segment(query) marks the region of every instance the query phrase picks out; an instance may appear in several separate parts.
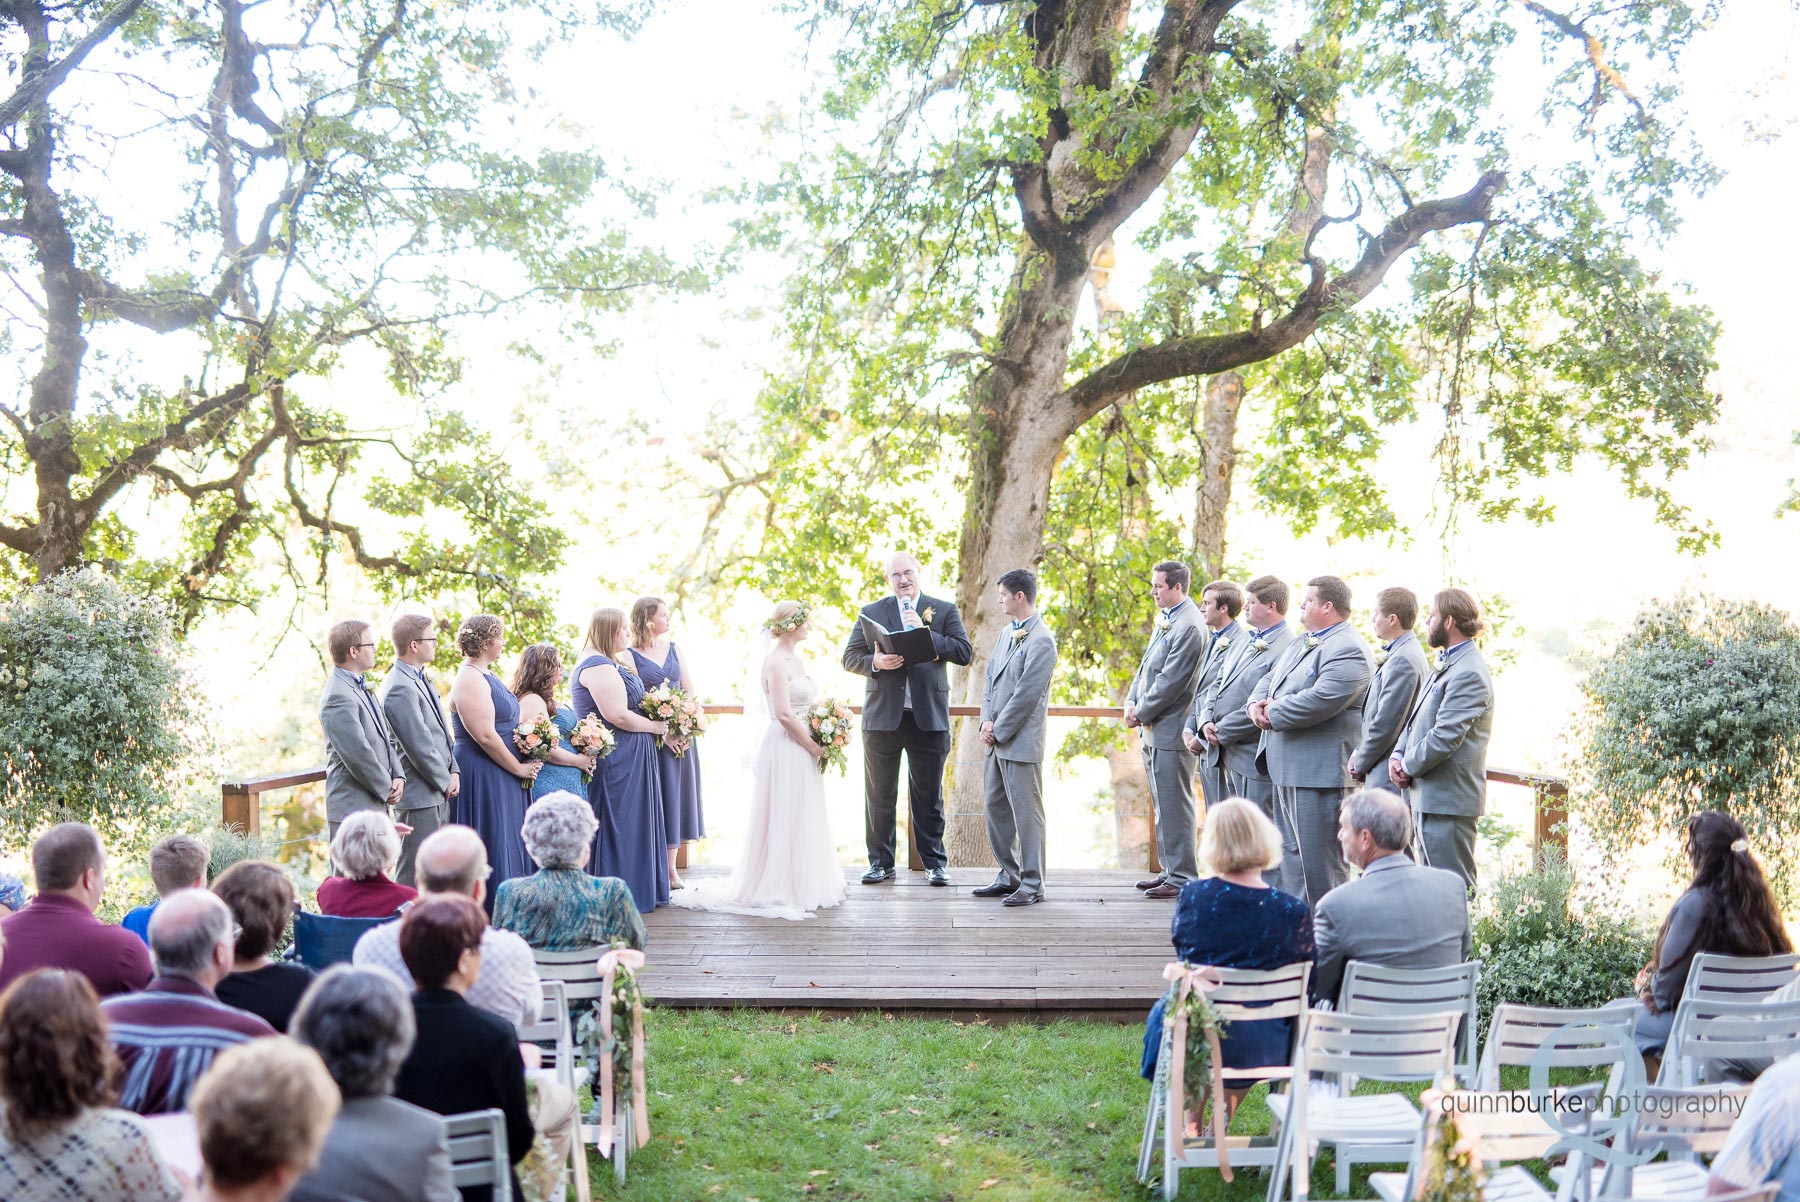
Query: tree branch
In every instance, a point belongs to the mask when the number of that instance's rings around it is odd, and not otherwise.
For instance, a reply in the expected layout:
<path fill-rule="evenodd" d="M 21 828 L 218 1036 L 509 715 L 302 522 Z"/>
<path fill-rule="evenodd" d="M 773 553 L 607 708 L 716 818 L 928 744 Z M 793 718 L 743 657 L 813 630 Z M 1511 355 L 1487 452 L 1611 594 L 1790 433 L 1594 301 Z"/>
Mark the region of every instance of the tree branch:
<path fill-rule="evenodd" d="M 1313 281 L 1289 311 L 1271 324 L 1226 334 L 1185 336 L 1124 352 L 1063 392 L 1063 424 L 1075 429 L 1115 399 L 1152 384 L 1193 376 L 1208 375 L 1264 361 L 1298 344 L 1316 329 L 1329 309 L 1358 303 L 1377 287 L 1395 262 L 1430 233 L 1488 219 L 1492 202 L 1506 180 L 1503 171 L 1489 171 L 1466 194 L 1421 203 L 1396 216 L 1350 268 L 1329 282 L 1315 259 Z"/>
<path fill-rule="evenodd" d="M 239 413 L 253 396 L 251 385 L 246 381 L 199 403 L 165 426 L 160 434 L 139 444 L 122 458 L 114 461 L 98 478 L 78 505 L 96 514 L 124 487 L 150 470 L 151 466 L 164 451 L 188 445 L 201 425 L 213 428 Z"/>
<path fill-rule="evenodd" d="M 1608 89 L 1619 92 L 1632 106 L 1641 121 L 1648 116 L 1643 104 L 1634 93 L 1621 73 L 1606 61 L 1603 44 L 1586 28 L 1585 24 L 1548 8 L 1537 0 L 1524 0 L 1524 7 L 1564 35 L 1580 42 L 1594 73 L 1594 89 L 1585 109 L 1590 119 L 1603 103 Z"/>
<path fill-rule="evenodd" d="M 87 56 L 90 52 L 107 39 L 142 6 L 143 0 L 122 0 L 107 11 L 64 57 L 38 72 L 27 71 L 23 81 L 8 98 L 0 102 L 0 127 L 14 125 L 33 107 L 44 100 Z"/>

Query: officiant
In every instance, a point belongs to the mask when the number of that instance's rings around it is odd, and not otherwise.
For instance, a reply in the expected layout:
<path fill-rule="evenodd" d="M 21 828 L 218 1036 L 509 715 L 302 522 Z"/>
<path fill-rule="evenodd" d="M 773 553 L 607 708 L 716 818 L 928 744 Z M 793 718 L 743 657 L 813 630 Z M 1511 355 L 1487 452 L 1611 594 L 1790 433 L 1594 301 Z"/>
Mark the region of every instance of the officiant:
<path fill-rule="evenodd" d="M 948 664 L 969 665 L 973 650 L 954 603 L 920 593 L 920 567 L 913 557 L 901 552 L 887 561 L 886 576 L 893 594 L 863 607 L 841 658 L 844 668 L 868 678 L 862 721 L 865 774 L 865 817 L 869 868 L 861 882 L 872 885 L 894 880 L 898 781 L 902 756 L 906 759 L 912 837 L 932 886 L 948 886 L 944 845 L 943 772 L 950 748 Z M 883 630 L 901 636 L 892 647 L 919 645 L 913 655 L 882 651 Z M 903 636 L 907 631 L 924 631 L 930 644 Z"/>

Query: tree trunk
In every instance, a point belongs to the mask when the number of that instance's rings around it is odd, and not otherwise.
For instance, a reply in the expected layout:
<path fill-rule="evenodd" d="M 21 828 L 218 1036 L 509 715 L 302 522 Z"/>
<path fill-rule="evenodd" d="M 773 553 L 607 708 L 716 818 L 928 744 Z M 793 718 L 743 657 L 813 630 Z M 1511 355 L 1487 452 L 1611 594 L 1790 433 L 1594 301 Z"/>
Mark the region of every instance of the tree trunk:
<path fill-rule="evenodd" d="M 1238 416 L 1245 389 L 1242 374 L 1232 370 L 1207 379 L 1205 409 L 1202 415 L 1199 481 L 1196 488 L 1193 545 L 1198 582 L 1225 578 L 1226 526 L 1235 456 L 1235 438 Z"/>

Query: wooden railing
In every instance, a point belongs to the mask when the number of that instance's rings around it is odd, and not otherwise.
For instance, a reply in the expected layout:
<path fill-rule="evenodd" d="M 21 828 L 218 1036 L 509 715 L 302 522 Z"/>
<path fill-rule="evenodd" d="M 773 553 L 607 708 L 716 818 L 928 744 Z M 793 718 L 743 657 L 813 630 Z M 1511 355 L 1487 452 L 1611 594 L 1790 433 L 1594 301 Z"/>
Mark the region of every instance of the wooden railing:
<path fill-rule="evenodd" d="M 1536 798 L 1532 844 L 1534 851 L 1550 845 L 1566 849 L 1567 782 L 1557 777 L 1490 766 L 1485 773 L 1488 782 L 1532 788 Z M 252 834 L 260 833 L 261 794 L 323 781 L 326 770 L 321 766 L 222 784 L 222 825 Z M 1046 710 L 1049 717 L 1100 719 L 1117 717 L 1121 711 L 1115 706 L 1051 706 Z M 739 704 L 707 705 L 708 714 L 742 714 L 745 708 Z M 952 717 L 976 717 L 980 711 L 978 706 L 953 705 L 948 708 Z M 852 710 L 861 713 L 862 706 L 852 705 Z M 1154 836 L 1150 841 L 1154 856 Z"/>

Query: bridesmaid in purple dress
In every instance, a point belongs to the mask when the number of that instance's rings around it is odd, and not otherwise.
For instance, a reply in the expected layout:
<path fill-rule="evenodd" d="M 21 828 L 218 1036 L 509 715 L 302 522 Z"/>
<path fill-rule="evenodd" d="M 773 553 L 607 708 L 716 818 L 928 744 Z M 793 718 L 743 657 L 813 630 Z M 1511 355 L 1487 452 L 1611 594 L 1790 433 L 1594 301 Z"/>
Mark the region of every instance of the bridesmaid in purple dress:
<path fill-rule="evenodd" d="M 626 882 L 641 915 L 669 902 L 670 893 L 656 738 L 667 733 L 666 723 L 650 719 L 636 708 L 646 689 L 633 666 L 624 611 L 601 607 L 591 617 L 584 653 L 576 668 L 572 692 L 578 715 L 597 714 L 616 733 L 616 747 L 600 764 L 589 787 L 589 800 L 598 822 L 589 869 L 594 875 L 618 877 Z"/>
<path fill-rule="evenodd" d="M 663 796 L 665 834 L 671 890 L 684 887 L 675 865 L 681 845 L 704 837 L 697 747 L 690 741 L 679 758 L 672 747 L 660 747 L 658 753 Z M 670 621 L 667 605 L 658 597 L 640 597 L 633 605 L 630 617 L 632 641 L 631 655 L 646 689 L 654 689 L 666 681 L 692 695 L 696 689 L 682 654 L 668 636 Z"/>
<path fill-rule="evenodd" d="M 503 627 L 498 616 L 479 614 L 465 619 L 456 636 L 464 659 L 450 690 L 455 757 L 462 782 L 457 797 L 452 800 L 451 820 L 474 828 L 484 842 L 491 871 L 487 893 L 489 909 L 500 883 L 513 877 L 530 875 L 537 870 L 525 850 L 521 832 L 524 812 L 530 801 L 530 787 L 542 765 L 539 761 L 522 761 L 510 741 L 519 719 L 518 699 L 489 669 L 502 653 Z"/>

